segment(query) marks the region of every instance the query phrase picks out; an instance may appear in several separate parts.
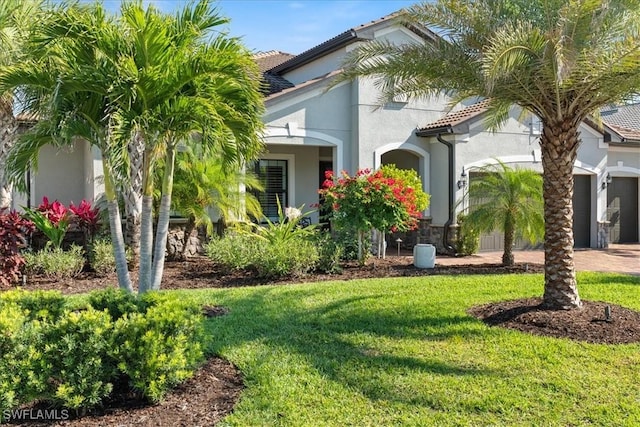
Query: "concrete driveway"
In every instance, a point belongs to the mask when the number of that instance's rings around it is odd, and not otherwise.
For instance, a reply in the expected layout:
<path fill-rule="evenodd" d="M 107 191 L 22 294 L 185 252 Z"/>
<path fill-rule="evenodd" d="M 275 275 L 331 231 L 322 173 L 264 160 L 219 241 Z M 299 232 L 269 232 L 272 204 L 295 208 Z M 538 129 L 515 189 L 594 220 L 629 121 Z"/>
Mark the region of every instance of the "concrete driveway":
<path fill-rule="evenodd" d="M 640 244 L 612 244 L 606 249 L 576 249 L 574 257 L 575 266 L 577 271 L 587 271 L 610 272 L 626 273 L 640 276 Z M 501 263 L 502 252 L 483 252 L 478 254 L 461 258 L 453 258 L 441 256 L 437 256 L 436 260 L 436 264 L 443 265 L 496 263 Z M 519 263 L 522 262 L 537 263 L 542 264 L 544 261 L 544 253 L 541 251 L 514 251 L 515 261 Z"/>

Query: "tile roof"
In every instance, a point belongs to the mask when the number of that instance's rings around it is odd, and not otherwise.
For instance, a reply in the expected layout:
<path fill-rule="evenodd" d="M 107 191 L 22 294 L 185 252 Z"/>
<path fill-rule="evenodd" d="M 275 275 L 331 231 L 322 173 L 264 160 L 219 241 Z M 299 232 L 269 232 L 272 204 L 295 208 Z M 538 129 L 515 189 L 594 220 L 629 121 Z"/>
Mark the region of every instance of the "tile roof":
<path fill-rule="evenodd" d="M 276 73 L 271 72 L 270 70 L 288 60 L 295 57 L 295 55 L 275 50 L 264 52 L 259 52 L 252 57 L 258 65 L 260 72 L 262 73 L 264 84 L 262 91 L 267 96 L 292 87 L 295 85 Z"/>
<path fill-rule="evenodd" d="M 446 128 L 450 128 L 461 124 L 486 112 L 488 108 L 489 100 L 485 98 L 485 100 L 478 102 L 458 111 L 451 112 L 438 120 L 418 129 L 418 132 L 424 132 L 435 129 Z"/>
<path fill-rule="evenodd" d="M 274 99 L 282 95 L 296 91 L 296 90 L 312 86 L 321 82 L 326 81 L 342 73 L 342 70 L 337 70 L 307 81 L 300 84 L 283 89 L 277 92 L 271 93 L 267 96 L 266 101 Z"/>
<path fill-rule="evenodd" d="M 624 140 L 640 141 L 640 129 L 630 129 L 614 125 L 608 124 L 609 127 L 621 136 Z"/>
<path fill-rule="evenodd" d="M 264 52 L 260 52 L 256 53 L 253 57 L 258 65 L 261 72 L 265 72 L 295 57 L 295 55 L 275 50 Z"/>
<path fill-rule="evenodd" d="M 603 122 L 610 126 L 632 130 L 640 131 L 640 103 L 635 104 L 630 104 L 626 105 L 612 106 L 602 109 L 600 114 Z"/>
<path fill-rule="evenodd" d="M 295 85 L 289 81 L 278 75 L 270 72 L 263 73 L 263 78 L 265 85 L 263 92 L 266 95 L 271 95 L 275 93 L 278 93 L 286 89 L 295 87 Z"/>

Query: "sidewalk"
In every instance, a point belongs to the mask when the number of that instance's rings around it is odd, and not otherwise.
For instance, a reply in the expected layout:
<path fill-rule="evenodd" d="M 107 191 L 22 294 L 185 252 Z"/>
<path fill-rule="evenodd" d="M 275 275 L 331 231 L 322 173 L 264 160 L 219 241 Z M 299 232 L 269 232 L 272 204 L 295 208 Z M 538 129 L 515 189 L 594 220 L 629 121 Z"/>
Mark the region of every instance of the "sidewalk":
<path fill-rule="evenodd" d="M 576 270 L 581 271 L 615 272 L 631 274 L 640 276 L 640 244 L 612 244 L 606 249 L 576 249 L 574 253 L 574 259 Z M 482 252 L 471 256 L 460 258 L 441 256 L 436 256 L 436 265 L 476 264 L 491 263 L 501 263 L 502 252 Z M 515 262 L 533 263 L 544 264 L 544 253 L 540 251 L 514 251 Z"/>

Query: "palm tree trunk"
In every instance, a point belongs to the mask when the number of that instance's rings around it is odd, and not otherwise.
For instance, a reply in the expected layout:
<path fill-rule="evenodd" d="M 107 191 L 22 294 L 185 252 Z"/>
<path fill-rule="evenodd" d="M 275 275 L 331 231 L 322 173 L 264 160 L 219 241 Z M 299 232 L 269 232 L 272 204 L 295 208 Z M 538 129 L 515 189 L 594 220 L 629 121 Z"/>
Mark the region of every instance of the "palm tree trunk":
<path fill-rule="evenodd" d="M 175 147 L 168 147 L 166 154 L 163 181 L 162 195 L 160 203 L 153 258 L 152 278 L 151 289 L 156 290 L 160 289 L 164 267 L 165 255 L 168 233 L 172 190 L 173 184 L 173 177 L 176 153 Z"/>
<path fill-rule="evenodd" d="M 139 276 L 139 293 L 143 293 L 151 289 L 152 252 L 153 244 L 153 185 L 151 152 L 145 149 L 143 164 L 143 190 L 141 218 L 140 253 Z"/>
<path fill-rule="evenodd" d="M 142 196 L 144 156 L 144 140 L 141 134 L 138 132 L 130 142 L 128 148 L 130 165 L 129 166 L 129 185 L 125 190 L 124 198 L 125 202 L 126 226 L 125 242 L 132 251 L 132 257 L 130 267 L 134 268 L 139 264 L 140 256 L 141 223 L 142 207 Z"/>
<path fill-rule="evenodd" d="M 143 293 L 151 289 L 152 252 L 153 242 L 153 196 L 148 195 L 144 195 L 142 200 L 141 223 L 139 270 L 139 293 Z"/>
<path fill-rule="evenodd" d="M 133 289 L 128 269 L 120 213 L 109 167 L 109 163 L 107 159 L 103 159 L 104 169 L 104 173 L 105 194 L 107 201 L 110 229 L 113 248 L 116 265 L 116 269 L 119 287 L 124 290 L 133 293 Z"/>
<path fill-rule="evenodd" d="M 545 232 L 544 250 L 545 254 L 545 285 L 543 303 L 546 307 L 554 309 L 567 309 L 578 308 L 582 305 L 578 293 L 574 263 L 573 214 L 573 207 L 572 202 L 574 186 L 573 169 L 579 144 L 579 136 L 577 125 L 567 121 L 552 122 L 544 128 L 541 141 L 543 172 L 543 185 Z"/>
<path fill-rule="evenodd" d="M 0 98 L 0 208 L 10 208 L 12 200 L 12 185 L 6 180 L 5 176 L 6 166 L 6 161 L 9 151 L 13 146 L 17 136 L 18 124 L 13 114 L 13 104 L 5 98 Z"/>
<path fill-rule="evenodd" d="M 504 248 L 502 258 L 502 264 L 505 266 L 514 266 L 514 259 L 513 248 L 515 232 L 515 226 L 511 218 L 507 218 L 505 222 L 504 244 Z"/>
<path fill-rule="evenodd" d="M 182 249 L 180 254 L 175 253 L 176 258 L 184 260 L 187 258 L 187 254 L 188 246 L 190 239 L 191 235 L 196 227 L 196 222 L 194 217 L 190 216 L 187 221 L 184 232 L 182 245 Z"/>

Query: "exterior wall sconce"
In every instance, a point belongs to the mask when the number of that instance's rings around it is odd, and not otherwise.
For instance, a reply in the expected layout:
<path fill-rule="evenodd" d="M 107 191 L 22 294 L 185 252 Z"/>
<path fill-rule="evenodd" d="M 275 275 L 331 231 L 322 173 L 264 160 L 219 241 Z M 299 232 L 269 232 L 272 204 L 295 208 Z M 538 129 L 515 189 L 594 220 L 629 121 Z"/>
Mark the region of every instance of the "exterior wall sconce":
<path fill-rule="evenodd" d="M 605 189 L 611 184 L 612 180 L 612 179 L 609 173 L 607 173 L 607 174 L 604 181 L 602 183 L 602 187 L 603 191 Z"/>
<path fill-rule="evenodd" d="M 467 175 L 463 165 L 461 176 L 460 174 L 460 178 L 457 182 L 457 185 L 458 189 L 463 189 L 467 184 Z"/>

